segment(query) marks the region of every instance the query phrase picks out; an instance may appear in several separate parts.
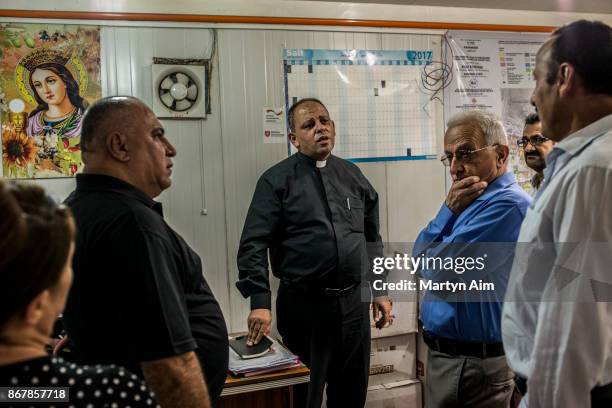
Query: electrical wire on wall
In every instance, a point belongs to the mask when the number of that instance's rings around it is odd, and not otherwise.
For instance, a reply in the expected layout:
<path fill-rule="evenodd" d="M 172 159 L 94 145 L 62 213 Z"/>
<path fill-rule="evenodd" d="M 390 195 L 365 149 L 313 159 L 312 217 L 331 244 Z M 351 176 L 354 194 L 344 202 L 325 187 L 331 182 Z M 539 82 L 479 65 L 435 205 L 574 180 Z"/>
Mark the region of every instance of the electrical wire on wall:
<path fill-rule="evenodd" d="M 211 93 L 212 75 L 215 58 L 217 51 L 217 29 L 210 29 L 212 39 L 211 44 L 211 48 L 210 56 L 207 62 L 206 67 L 206 82 L 207 88 L 205 105 L 206 107 L 206 113 L 208 114 L 212 113 L 211 108 Z"/>
<path fill-rule="evenodd" d="M 206 114 L 212 114 L 211 105 L 211 99 L 212 75 L 217 49 L 217 29 L 210 29 L 211 37 L 210 55 L 205 64 L 206 85 L 205 100 L 205 106 Z M 206 199 L 206 187 L 205 178 L 206 174 L 204 166 L 204 158 L 205 150 L 203 132 L 204 123 L 200 120 L 200 132 L 202 136 L 200 138 L 200 166 L 201 188 L 201 206 L 200 215 L 204 216 L 208 215 L 208 211 Z"/>
<path fill-rule="evenodd" d="M 440 93 L 451 84 L 453 77 L 454 54 L 446 33 L 442 37 L 442 56 L 441 61 L 432 61 L 432 63 L 428 65 L 424 65 L 421 77 L 421 83 L 419 87 L 421 91 L 430 95 L 430 101 L 437 100 L 443 103 Z M 450 53 L 450 65 L 445 61 L 449 60 L 446 56 L 447 49 Z"/>

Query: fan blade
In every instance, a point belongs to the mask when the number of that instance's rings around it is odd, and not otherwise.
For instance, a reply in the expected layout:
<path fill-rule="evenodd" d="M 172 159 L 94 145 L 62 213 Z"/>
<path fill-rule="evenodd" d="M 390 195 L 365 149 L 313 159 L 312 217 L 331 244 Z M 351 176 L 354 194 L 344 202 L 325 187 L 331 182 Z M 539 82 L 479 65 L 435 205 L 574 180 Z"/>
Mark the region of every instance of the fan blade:
<path fill-rule="evenodd" d="M 189 82 L 189 77 L 186 75 L 182 73 L 177 73 L 176 75 L 177 81 L 181 83 L 186 86 Z"/>
<path fill-rule="evenodd" d="M 163 104 L 168 107 L 171 107 L 174 101 L 174 100 L 170 94 L 171 93 L 166 93 L 162 95 L 160 95 L 160 98 Z"/>
<path fill-rule="evenodd" d="M 170 77 L 165 77 L 160 84 L 160 88 L 163 89 L 169 89 L 173 84 L 174 83 Z"/>
<path fill-rule="evenodd" d="M 179 100 L 181 101 L 176 101 L 176 110 L 181 111 L 183 111 L 191 107 L 192 103 L 187 100 Z"/>
<path fill-rule="evenodd" d="M 196 100 L 198 95 L 198 89 L 196 85 L 192 85 L 188 88 L 187 93 L 187 98 L 191 100 Z"/>

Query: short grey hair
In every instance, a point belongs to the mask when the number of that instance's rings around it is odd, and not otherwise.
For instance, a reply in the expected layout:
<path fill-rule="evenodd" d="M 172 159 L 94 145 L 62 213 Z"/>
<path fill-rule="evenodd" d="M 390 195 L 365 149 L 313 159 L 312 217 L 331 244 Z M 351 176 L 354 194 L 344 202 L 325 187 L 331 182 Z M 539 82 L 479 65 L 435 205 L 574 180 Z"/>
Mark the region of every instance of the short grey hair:
<path fill-rule="evenodd" d="M 481 110 L 466 110 L 453 115 L 447 123 L 447 127 L 448 129 L 462 125 L 476 123 L 481 129 L 485 137 L 485 141 L 487 145 L 491 145 L 495 144 L 508 146 L 508 137 L 501 121 L 495 114 Z"/>

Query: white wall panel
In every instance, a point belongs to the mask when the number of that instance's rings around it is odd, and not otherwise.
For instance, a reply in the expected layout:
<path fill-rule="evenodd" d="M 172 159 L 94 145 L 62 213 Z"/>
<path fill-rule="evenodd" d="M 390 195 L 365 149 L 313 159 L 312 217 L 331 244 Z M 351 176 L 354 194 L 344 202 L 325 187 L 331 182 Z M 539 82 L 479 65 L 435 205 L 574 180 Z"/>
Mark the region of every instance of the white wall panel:
<path fill-rule="evenodd" d="M 388 164 L 388 200 L 389 238 L 390 242 L 414 242 L 419 232 L 436 214 L 444 199 L 444 176 L 443 165 L 437 160 L 429 160 L 425 161 L 418 161 L 396 162 Z"/>
<path fill-rule="evenodd" d="M 117 75 L 116 64 L 115 35 L 116 31 L 111 28 L 101 28 L 100 41 L 101 45 L 100 49 L 101 65 L 101 88 L 102 96 L 117 95 Z"/>
<path fill-rule="evenodd" d="M 130 84 L 133 95 L 138 95 L 147 105 L 152 106 L 153 99 L 152 98 L 153 92 L 151 68 L 151 62 L 154 56 L 154 49 L 157 45 L 155 33 L 163 32 L 164 30 L 149 28 L 129 28 L 129 37 L 123 40 L 128 43 L 130 51 L 129 58 L 131 70 Z"/>
<path fill-rule="evenodd" d="M 111 29 L 115 31 L 114 39 L 115 57 L 115 62 L 114 67 L 116 71 L 115 77 L 116 83 L 116 91 L 118 95 L 133 95 L 132 88 L 132 69 L 131 46 L 130 35 L 133 29 L 126 27 L 118 27 Z M 143 43 L 141 46 L 146 47 Z M 108 45 L 110 48 L 111 44 Z"/>
<path fill-rule="evenodd" d="M 57 202 L 61 202 L 74 190 L 75 184 L 75 180 L 72 178 L 59 178 L 55 179 L 37 179 L 30 181 L 42 186 L 53 199 Z"/>
<path fill-rule="evenodd" d="M 389 240 L 388 194 L 388 187 L 387 166 L 376 163 L 360 163 L 359 166 L 365 176 L 375 188 L 379 196 L 380 235 L 384 242 L 388 242 Z"/>

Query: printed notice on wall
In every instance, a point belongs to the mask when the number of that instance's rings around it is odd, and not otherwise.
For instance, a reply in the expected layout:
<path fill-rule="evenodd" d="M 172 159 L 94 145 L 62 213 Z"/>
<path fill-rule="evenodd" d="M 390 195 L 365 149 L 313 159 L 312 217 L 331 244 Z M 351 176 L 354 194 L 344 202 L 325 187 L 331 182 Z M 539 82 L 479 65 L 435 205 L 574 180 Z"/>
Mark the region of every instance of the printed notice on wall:
<path fill-rule="evenodd" d="M 286 135 L 286 122 L 284 109 L 280 108 L 263 108 L 263 143 L 286 143 L 287 140 Z"/>
<path fill-rule="evenodd" d="M 499 60 L 501 74 L 502 88 L 531 88 L 534 86 L 533 75 L 533 70 L 535 67 L 535 61 L 537 50 L 542 45 L 542 40 L 534 40 L 530 41 L 524 40 L 499 40 L 497 46 L 499 53 Z"/>
<path fill-rule="evenodd" d="M 449 88 L 450 92 L 449 99 L 451 110 L 458 111 L 472 109 L 479 109 L 497 112 L 501 111 L 501 100 L 500 91 L 501 75 L 497 55 L 496 44 L 488 39 L 472 38 L 453 38 L 456 40 L 450 43 L 452 50 L 454 79 Z"/>
<path fill-rule="evenodd" d="M 537 51 L 546 39 L 546 34 L 499 33 L 464 31 L 450 31 L 447 35 L 448 42 L 445 58 L 446 63 L 452 66 L 453 81 L 445 91 L 445 116 L 447 120 L 454 114 L 464 110 L 480 109 L 492 112 L 499 116 L 502 120 L 509 139 L 510 155 L 510 168 L 515 174 L 520 185 L 529 193 L 533 193 L 529 180 L 534 173 L 526 166 L 521 150 L 517 148 L 517 139 L 521 137 L 525 118 L 529 114 L 535 111 L 530 102 L 530 96 L 535 85 L 533 73 Z"/>

